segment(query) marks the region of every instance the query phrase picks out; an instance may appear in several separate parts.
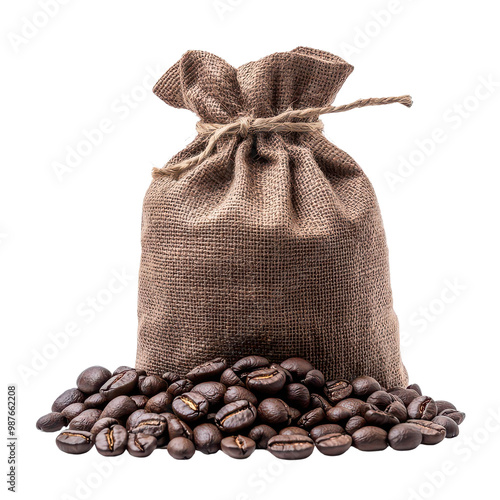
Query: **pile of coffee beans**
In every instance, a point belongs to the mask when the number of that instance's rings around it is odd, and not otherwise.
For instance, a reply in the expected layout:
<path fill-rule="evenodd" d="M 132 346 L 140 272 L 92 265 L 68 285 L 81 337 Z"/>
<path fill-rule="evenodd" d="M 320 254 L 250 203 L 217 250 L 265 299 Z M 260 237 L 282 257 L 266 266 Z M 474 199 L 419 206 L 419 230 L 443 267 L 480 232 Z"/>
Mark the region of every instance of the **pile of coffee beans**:
<path fill-rule="evenodd" d="M 315 447 L 324 455 L 333 456 L 343 454 L 352 446 L 363 451 L 381 451 L 389 446 L 396 450 L 411 450 L 422 444 L 432 445 L 456 436 L 465 415 L 451 403 L 425 396 L 416 383 L 407 387 L 384 388 L 371 376 L 360 376 L 351 381 L 343 380 L 325 381 L 324 374 L 302 358 L 291 358 L 274 365 L 262 356 L 247 356 L 229 367 L 225 359 L 217 358 L 194 368 L 183 377 L 170 371 L 160 376 L 123 366 L 112 372 L 98 365 L 88 368 L 79 375 L 76 388 L 68 389 L 53 402 L 52 412 L 38 419 L 37 428 L 47 432 L 56 432 L 67 426 L 56 438 L 56 445 L 64 452 L 75 454 L 85 453 L 94 447 L 104 456 L 117 456 L 127 451 L 135 457 L 146 457 L 158 448 L 165 448 L 174 459 L 190 459 L 196 450 L 210 455 L 220 450 L 232 458 L 245 459 L 257 449 L 266 449 L 280 459 L 302 459 L 310 456 Z"/>

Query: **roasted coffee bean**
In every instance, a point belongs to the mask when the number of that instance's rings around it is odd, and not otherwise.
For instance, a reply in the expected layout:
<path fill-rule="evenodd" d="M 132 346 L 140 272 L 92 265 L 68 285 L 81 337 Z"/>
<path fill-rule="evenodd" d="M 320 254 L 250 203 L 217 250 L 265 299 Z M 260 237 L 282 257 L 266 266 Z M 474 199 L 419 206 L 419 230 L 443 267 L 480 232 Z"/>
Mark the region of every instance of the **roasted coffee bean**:
<path fill-rule="evenodd" d="M 223 383 L 213 381 L 198 383 L 192 390 L 193 392 L 197 392 L 203 395 L 208 402 L 210 406 L 215 406 L 223 401 L 226 391 L 226 387 Z"/>
<path fill-rule="evenodd" d="M 305 429 L 300 427 L 290 426 L 291 427 L 286 427 L 280 430 L 279 433 L 281 435 L 302 435 L 309 436 L 309 432 Z"/>
<path fill-rule="evenodd" d="M 267 449 L 276 457 L 281 459 L 290 460 L 303 459 L 309 457 L 314 450 L 314 443 L 312 439 L 306 436 L 296 435 L 277 435 L 269 439 Z"/>
<path fill-rule="evenodd" d="M 135 423 L 135 426 L 130 429 L 130 432 L 135 433 L 142 433 L 155 436 L 157 438 L 163 435 L 167 428 L 167 423 L 166 419 L 162 415 L 151 413 L 144 413 L 138 417 Z"/>
<path fill-rule="evenodd" d="M 406 423 L 402 423 L 391 428 L 388 434 L 388 438 L 389 444 L 393 449 L 401 451 L 410 450 L 414 449 L 420 445 L 422 441 L 422 434 L 417 426 Z"/>
<path fill-rule="evenodd" d="M 452 419 L 453 420 L 459 425 L 462 423 L 465 418 L 466 414 L 463 412 L 457 410 L 451 409 L 446 409 L 439 413 L 439 416 L 446 416 Z"/>
<path fill-rule="evenodd" d="M 283 371 L 275 368 L 262 368 L 249 373 L 246 378 L 246 385 L 249 390 L 257 392 L 264 395 L 273 395 L 278 393 L 285 386 L 286 377 Z"/>
<path fill-rule="evenodd" d="M 189 425 L 180 419 L 174 416 L 167 418 L 167 422 L 168 436 L 170 440 L 174 439 L 176 437 L 184 437 L 188 439 L 193 440 L 193 431 Z"/>
<path fill-rule="evenodd" d="M 291 418 L 288 405 L 283 400 L 276 398 L 267 398 L 260 403 L 257 410 L 260 420 L 264 423 L 271 425 L 278 425 L 282 424 L 289 425 L 291 422 Z"/>
<path fill-rule="evenodd" d="M 137 389 L 140 393 L 140 387 L 143 381 L 146 377 L 146 375 L 138 375 L 138 376 L 136 387 L 136 391 Z"/>
<path fill-rule="evenodd" d="M 446 429 L 440 425 L 427 420 L 414 419 L 406 421 L 408 423 L 417 425 L 420 430 L 422 434 L 422 444 L 429 445 L 434 445 L 440 442 L 445 438 L 446 434 Z"/>
<path fill-rule="evenodd" d="M 356 414 L 353 414 L 351 409 L 338 406 L 336 406 L 329 409 L 326 413 L 326 418 L 329 422 L 337 424 L 344 424 L 353 416 Z"/>
<path fill-rule="evenodd" d="M 449 402 L 444 400 L 436 400 L 437 413 L 438 415 L 443 411 L 449 409 L 451 409 L 456 410 L 456 406 Z"/>
<path fill-rule="evenodd" d="M 165 372 L 162 376 L 162 377 L 169 385 L 181 379 L 181 376 L 178 374 L 174 372 Z"/>
<path fill-rule="evenodd" d="M 342 433 L 333 433 L 321 436 L 315 442 L 316 448 L 323 454 L 329 456 L 336 456 L 340 455 L 344 453 L 350 448 L 352 443 L 352 439 L 350 435 L 340 432 Z"/>
<path fill-rule="evenodd" d="M 212 454 L 217 452 L 221 448 L 222 435 L 219 429 L 214 424 L 204 423 L 195 427 L 193 431 L 193 439 L 196 450 L 197 450 L 205 454 Z"/>
<path fill-rule="evenodd" d="M 369 426 L 376 426 L 388 429 L 400 423 L 398 419 L 394 416 L 390 414 L 384 412 L 380 410 L 369 410 L 364 414 L 364 418 Z"/>
<path fill-rule="evenodd" d="M 301 416 L 297 423 L 298 426 L 306 429 L 310 429 L 318 425 L 325 420 L 326 416 L 322 408 L 316 408 L 307 412 Z"/>
<path fill-rule="evenodd" d="M 302 358 L 297 357 L 289 358 L 281 363 L 281 366 L 292 374 L 294 380 L 299 381 L 304 379 L 309 371 L 314 370 L 314 366 L 308 361 Z"/>
<path fill-rule="evenodd" d="M 245 372 L 250 372 L 254 370 L 262 368 L 269 367 L 270 363 L 267 359 L 261 356 L 248 356 L 239 360 L 232 366 L 232 370 L 237 374 Z"/>
<path fill-rule="evenodd" d="M 252 392 L 247 389 L 243 387 L 237 386 L 228 387 L 226 392 L 224 395 L 224 404 L 228 404 L 235 401 L 244 400 L 251 402 L 254 406 L 258 406 L 258 400 L 256 396 Z"/>
<path fill-rule="evenodd" d="M 104 418 L 100 418 L 93 426 L 90 430 L 90 433 L 95 436 L 96 435 L 104 429 L 109 428 L 110 428 L 115 425 L 119 425 L 120 423 L 117 419 L 108 417 Z"/>
<path fill-rule="evenodd" d="M 78 389 L 84 393 L 89 394 L 97 393 L 104 383 L 112 377 L 111 372 L 107 369 L 101 366 L 93 366 L 86 369 L 78 376 L 77 381 L 77 385 Z"/>
<path fill-rule="evenodd" d="M 67 426 L 67 420 L 65 416 L 61 413 L 57 412 L 52 412 L 40 417 L 36 423 L 36 428 L 44 432 L 54 432 L 59 431 L 63 427 Z"/>
<path fill-rule="evenodd" d="M 344 380 L 327 381 L 324 388 L 324 393 L 326 397 L 330 403 L 335 404 L 344 399 L 349 397 L 352 392 L 353 388 L 349 381 Z"/>
<path fill-rule="evenodd" d="M 102 412 L 100 418 L 104 418 L 109 417 L 119 419 L 126 419 L 129 415 L 138 410 L 136 403 L 128 396 L 123 395 L 115 398 L 108 403 Z"/>
<path fill-rule="evenodd" d="M 174 397 L 168 392 L 164 391 L 157 394 L 151 397 L 146 404 L 145 408 L 146 412 L 153 413 L 162 413 L 168 411 L 171 407 L 172 402 Z"/>
<path fill-rule="evenodd" d="M 220 380 L 220 382 L 229 388 L 229 387 L 234 386 L 239 386 L 243 387 L 245 386 L 244 382 L 240 379 L 238 375 L 234 372 L 232 368 L 227 368 L 222 374 Z"/>
<path fill-rule="evenodd" d="M 93 437 L 90 432 L 82 431 L 73 431 L 64 431 L 57 436 L 56 443 L 59 449 L 65 453 L 76 454 L 80 454 L 88 452 L 93 447 Z"/>
<path fill-rule="evenodd" d="M 126 421 L 126 428 L 129 432 L 132 428 L 134 428 L 137 423 L 140 416 L 146 413 L 145 409 L 139 409 L 134 412 L 130 415 L 129 416 Z"/>
<path fill-rule="evenodd" d="M 147 396 L 143 395 L 133 395 L 129 397 L 136 403 L 138 409 L 144 409 L 149 399 Z"/>
<path fill-rule="evenodd" d="M 392 388 L 387 391 L 388 392 L 400 398 L 406 408 L 415 398 L 419 397 L 419 394 L 415 391 L 410 389 L 398 388 Z"/>
<path fill-rule="evenodd" d="M 207 414 L 209 406 L 208 402 L 204 396 L 196 392 L 188 392 L 176 397 L 172 403 L 172 409 L 177 416 L 185 421 L 190 422 L 196 421 Z"/>
<path fill-rule="evenodd" d="M 323 396 L 314 393 L 310 395 L 310 405 L 313 409 L 314 408 L 320 407 L 326 412 L 333 407 Z"/>
<path fill-rule="evenodd" d="M 369 404 L 359 399 L 355 398 L 349 398 L 339 402 L 336 406 L 347 409 L 350 413 L 350 417 L 358 415 L 360 416 L 364 416 L 364 413 L 370 409 L 374 409 Z"/>
<path fill-rule="evenodd" d="M 409 418 L 414 419 L 432 420 L 437 414 L 437 408 L 436 404 L 433 399 L 427 396 L 419 396 L 412 401 L 409 405 L 407 410 Z"/>
<path fill-rule="evenodd" d="M 373 393 L 367 398 L 367 403 L 370 404 L 375 405 L 378 409 L 383 410 L 388 406 L 395 401 L 402 402 L 399 397 L 384 391 L 380 390 Z"/>
<path fill-rule="evenodd" d="M 359 376 L 352 381 L 351 384 L 353 388 L 353 393 L 356 397 L 361 398 L 366 398 L 375 392 L 380 390 L 381 387 L 377 380 L 372 377 L 368 376 Z"/>
<path fill-rule="evenodd" d="M 325 378 L 323 373 L 318 370 L 315 369 L 308 371 L 305 377 L 301 382 L 309 389 L 322 389 L 325 384 Z"/>
<path fill-rule="evenodd" d="M 243 400 L 230 403 L 221 408 L 217 413 L 215 419 L 215 425 L 224 432 L 234 433 L 252 425 L 256 419 L 257 415 L 257 410 L 253 404 Z"/>
<path fill-rule="evenodd" d="M 225 437 L 221 442 L 221 450 L 226 454 L 232 458 L 239 459 L 243 459 L 247 458 L 254 452 L 256 448 L 256 444 L 251 438 L 239 435 L 237 436 L 233 436 Z"/>
<path fill-rule="evenodd" d="M 170 455 L 174 458 L 178 460 L 182 460 L 189 459 L 194 455 L 195 451 L 195 447 L 192 441 L 186 438 L 182 437 L 176 437 L 168 443 L 167 450 Z"/>
<path fill-rule="evenodd" d="M 412 384 L 408 386 L 407 389 L 410 389 L 416 391 L 418 395 L 422 396 L 422 391 L 419 385 L 417 384 Z"/>
<path fill-rule="evenodd" d="M 265 424 L 261 424 L 249 430 L 248 436 L 256 442 L 257 449 L 266 449 L 268 444 L 269 439 L 278 433 L 271 427 Z"/>
<path fill-rule="evenodd" d="M 70 421 L 88 408 L 86 407 L 85 403 L 74 403 L 68 406 L 60 413 L 67 419 L 68 423 Z"/>
<path fill-rule="evenodd" d="M 408 417 L 407 412 L 406 406 L 402 403 L 398 401 L 394 401 L 385 408 L 384 412 L 394 416 L 398 419 L 398 421 L 402 423 L 406 421 Z"/>
<path fill-rule="evenodd" d="M 122 454 L 126 450 L 128 441 L 128 432 L 122 425 L 115 425 L 111 427 L 101 430 L 95 437 L 95 447 L 100 454 L 106 456 L 117 456 Z"/>
<path fill-rule="evenodd" d="M 299 410 L 293 407 L 289 407 L 289 409 L 290 423 L 296 423 L 301 418 L 302 414 Z"/>
<path fill-rule="evenodd" d="M 52 404 L 51 412 L 62 412 L 65 408 L 71 404 L 76 403 L 83 403 L 86 398 L 85 394 L 76 388 L 65 390 Z"/>
<path fill-rule="evenodd" d="M 305 409 L 309 407 L 310 401 L 310 394 L 308 389 L 305 385 L 298 383 L 293 383 L 286 386 L 284 392 L 285 398 L 288 404 L 299 409 Z"/>
<path fill-rule="evenodd" d="M 223 358 L 217 358 L 202 364 L 196 367 L 186 374 L 186 378 L 190 380 L 194 383 L 197 383 L 209 380 L 217 380 L 227 367 L 227 361 Z"/>
<path fill-rule="evenodd" d="M 99 392 L 106 397 L 108 401 L 109 401 L 120 395 L 125 395 L 132 392 L 135 388 L 137 384 L 138 376 L 136 370 L 129 370 L 118 373 L 111 378 L 101 387 Z"/>
<path fill-rule="evenodd" d="M 378 427 L 370 426 L 365 426 L 356 431 L 352 436 L 353 445 L 358 449 L 364 451 L 380 451 L 386 449 L 388 445 L 387 442 L 387 433 L 385 430 Z"/>
<path fill-rule="evenodd" d="M 135 457 L 147 457 L 156 449 L 157 445 L 157 439 L 153 436 L 141 433 L 135 434 L 129 434 L 128 438 L 127 447 L 129 454 Z"/>
<path fill-rule="evenodd" d="M 350 435 L 354 434 L 354 432 L 367 425 L 369 425 L 368 424 L 364 417 L 358 416 L 354 416 L 349 419 L 345 425 L 345 431 Z"/>
<path fill-rule="evenodd" d="M 186 379 L 182 379 L 173 383 L 169 386 L 167 390 L 174 398 L 179 395 L 189 392 L 193 389 L 194 385 L 192 381 Z"/>
<path fill-rule="evenodd" d="M 100 417 L 102 412 L 97 409 L 89 409 L 82 412 L 69 423 L 69 429 L 89 432 Z"/>
<path fill-rule="evenodd" d="M 156 375 L 151 375 L 145 377 L 138 382 L 138 387 L 141 393 L 149 397 L 153 396 L 159 393 L 167 390 L 168 386 L 167 382 L 162 378 Z"/>
<path fill-rule="evenodd" d="M 270 368 L 279 370 L 280 371 L 285 375 L 285 384 L 288 384 L 293 383 L 294 380 L 292 374 L 287 370 L 280 365 L 275 363 L 274 363 L 270 365 Z"/>
<path fill-rule="evenodd" d="M 87 410 L 88 409 L 103 409 L 105 405 L 106 405 L 108 401 L 106 397 L 104 395 L 100 393 L 95 393 L 97 394 L 93 394 L 85 399 L 84 404 Z"/>
<path fill-rule="evenodd" d="M 316 426 L 310 430 L 310 437 L 315 441 L 320 437 L 329 434 L 343 433 L 344 429 L 340 425 L 336 424 L 322 424 L 317 426 Z"/>
<path fill-rule="evenodd" d="M 432 421 L 434 423 L 440 425 L 444 427 L 446 431 L 446 438 L 453 438 L 459 435 L 459 427 L 457 423 L 449 417 L 440 415 L 435 417 Z"/>
<path fill-rule="evenodd" d="M 124 366 L 118 366 L 120 367 L 116 368 L 112 374 L 112 376 L 114 376 L 120 373 L 122 373 L 126 371 L 135 370 L 133 367 L 131 367 L 123 365 Z"/>

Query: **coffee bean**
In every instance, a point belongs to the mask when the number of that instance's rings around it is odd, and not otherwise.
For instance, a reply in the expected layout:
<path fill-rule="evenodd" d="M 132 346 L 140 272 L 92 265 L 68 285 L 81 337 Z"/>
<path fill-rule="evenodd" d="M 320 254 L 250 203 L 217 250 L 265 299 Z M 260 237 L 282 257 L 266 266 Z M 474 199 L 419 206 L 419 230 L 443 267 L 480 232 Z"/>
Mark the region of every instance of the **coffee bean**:
<path fill-rule="evenodd" d="M 311 389 L 322 389 L 325 384 L 325 378 L 323 373 L 318 370 L 314 369 L 307 372 L 305 378 L 301 381 L 307 388 Z"/>
<path fill-rule="evenodd" d="M 344 399 L 349 397 L 352 392 L 353 388 L 349 381 L 344 380 L 327 381 L 324 388 L 324 393 L 326 397 L 330 403 L 335 404 Z"/>
<path fill-rule="evenodd" d="M 167 382 L 162 378 L 156 375 L 145 376 L 138 384 L 138 387 L 141 393 L 149 397 L 153 396 L 159 393 L 167 390 L 168 386 Z"/>
<path fill-rule="evenodd" d="M 326 417 L 325 413 L 322 408 L 316 408 L 304 413 L 298 421 L 297 425 L 306 429 L 310 429 L 316 426 L 322 422 Z"/>
<path fill-rule="evenodd" d="M 182 394 L 189 392 L 193 389 L 194 385 L 190 380 L 185 379 L 181 379 L 173 383 L 169 386 L 167 390 L 174 398 Z"/>
<path fill-rule="evenodd" d="M 348 408 L 344 408 L 339 406 L 336 406 L 329 409 L 326 413 L 326 418 L 329 422 L 337 424 L 343 424 L 347 422 L 353 416 L 352 410 Z"/>
<path fill-rule="evenodd" d="M 239 386 L 244 387 L 245 384 L 233 370 L 232 368 L 227 368 L 222 374 L 220 380 L 220 382 L 226 386 L 227 387 L 235 386 Z"/>
<path fill-rule="evenodd" d="M 264 357 L 260 356 L 248 356 L 239 360 L 232 366 L 232 370 L 237 374 L 245 372 L 250 372 L 257 369 L 268 367 L 270 364 L 268 360 Z"/>
<path fill-rule="evenodd" d="M 138 378 L 137 372 L 134 370 L 129 370 L 118 373 L 111 378 L 101 387 L 99 392 L 109 401 L 120 395 L 125 395 L 132 392 L 136 386 Z"/>
<path fill-rule="evenodd" d="M 439 413 L 439 416 L 446 416 L 450 418 L 456 422 L 459 426 L 462 423 L 465 418 L 466 414 L 462 412 L 457 410 L 451 409 L 446 409 Z"/>
<path fill-rule="evenodd" d="M 57 412 L 52 412 L 40 417 L 36 423 L 36 428 L 44 432 L 54 432 L 59 431 L 63 427 L 67 426 L 67 420 L 65 416 L 61 413 Z"/>
<path fill-rule="evenodd" d="M 433 399 L 427 396 L 419 396 L 412 401 L 409 405 L 407 410 L 409 418 L 414 419 L 432 420 L 437 414 L 437 408 L 436 404 Z"/>
<path fill-rule="evenodd" d="M 120 373 L 122 373 L 126 371 L 135 370 L 133 367 L 131 367 L 123 365 L 124 366 L 118 366 L 120 367 L 116 368 L 112 374 L 112 376 L 114 376 Z"/>
<path fill-rule="evenodd" d="M 446 438 L 453 438 L 459 435 L 459 427 L 457 423 L 452 419 L 446 416 L 439 415 L 435 417 L 432 421 L 434 423 L 440 425 L 444 427 L 446 431 Z"/>
<path fill-rule="evenodd" d="M 269 439 L 278 433 L 271 427 L 265 424 L 261 424 L 249 430 L 248 436 L 256 442 L 257 449 L 266 449 L 268 444 Z"/>
<path fill-rule="evenodd" d="M 398 419 L 392 415 L 384 412 L 380 410 L 369 410 L 364 414 L 364 418 L 369 426 L 375 426 L 382 427 L 387 429 L 400 423 Z"/>
<path fill-rule="evenodd" d="M 321 436 L 315 442 L 316 448 L 323 454 L 329 456 L 336 456 L 340 455 L 344 453 L 351 447 L 352 441 L 352 437 L 342 432 L 340 433 L 333 433 Z"/>
<path fill-rule="evenodd" d="M 314 366 L 308 361 L 302 358 L 297 357 L 289 358 L 281 363 L 281 366 L 292 374 L 294 380 L 299 381 L 305 378 L 308 372 L 314 369 Z"/>
<path fill-rule="evenodd" d="M 205 454 L 212 454 L 217 452 L 221 448 L 222 435 L 219 429 L 214 424 L 204 423 L 195 427 L 193 431 L 193 439 L 196 450 L 197 450 Z"/>
<path fill-rule="evenodd" d="M 131 427 L 130 432 L 135 433 L 142 433 L 154 436 L 157 438 L 163 435 L 167 428 L 167 423 L 166 419 L 162 415 L 151 413 L 144 413 L 138 417 L 135 423 L 134 427 Z"/>
<path fill-rule="evenodd" d="M 167 421 L 168 436 L 170 440 L 174 439 L 176 437 L 183 437 L 188 439 L 193 440 L 193 431 L 189 425 L 180 419 L 172 415 Z"/>
<path fill-rule="evenodd" d="M 61 451 L 72 454 L 80 454 L 88 452 L 93 447 L 93 437 L 90 432 L 82 431 L 64 431 L 58 435 L 56 439 L 56 444 Z"/>
<path fill-rule="evenodd" d="M 221 408 L 217 413 L 215 419 L 215 423 L 220 430 L 229 433 L 234 433 L 252 425 L 256 419 L 257 415 L 257 411 L 254 405 L 247 401 L 242 400 L 230 403 Z"/>
<path fill-rule="evenodd" d="M 310 430 L 310 437 L 315 441 L 320 437 L 329 434 L 343 433 L 344 429 L 340 425 L 336 424 L 322 424 L 317 426 L 316 426 Z"/>
<path fill-rule="evenodd" d="M 104 395 L 100 393 L 95 393 L 97 394 L 93 394 L 85 399 L 84 404 L 87 410 L 88 409 L 103 409 L 105 405 L 106 405 L 108 401 L 106 397 Z"/>
<path fill-rule="evenodd" d="M 430 421 L 417 419 L 407 420 L 407 423 L 417 425 L 419 429 L 422 434 L 422 444 L 429 445 L 434 445 L 440 442 L 445 438 L 446 434 L 446 429 L 442 426 L 437 424 Z"/>
<path fill-rule="evenodd" d="M 78 376 L 77 381 L 77 385 L 78 389 L 84 393 L 89 394 L 97 393 L 104 383 L 112 377 L 111 372 L 107 369 L 101 366 L 93 366 L 86 369 Z"/>
<path fill-rule="evenodd" d="M 165 391 L 157 394 L 149 399 L 145 407 L 146 412 L 153 413 L 162 413 L 167 411 L 171 408 L 171 404 L 173 399 L 173 395 Z"/>
<path fill-rule="evenodd" d="M 223 401 L 224 396 L 226 392 L 226 387 L 223 383 L 212 381 L 207 382 L 203 382 L 193 387 L 192 391 L 202 394 L 211 406 L 215 406 Z"/>
<path fill-rule="evenodd" d="M 393 449 L 401 451 L 410 450 L 414 449 L 420 445 L 422 441 L 422 434 L 419 428 L 413 424 L 401 423 L 391 428 L 388 434 L 388 438 L 389 444 Z"/>
<path fill-rule="evenodd" d="M 451 409 L 456 410 L 456 406 L 449 402 L 444 400 L 436 400 L 437 414 L 439 414 L 443 411 L 449 409 Z"/>
<path fill-rule="evenodd" d="M 192 422 L 197 420 L 204 416 L 208 413 L 209 404 L 205 397 L 196 392 L 188 392 L 176 397 L 172 404 L 172 409 L 178 417 L 187 422 Z"/>
<path fill-rule="evenodd" d="M 84 431 L 89 432 L 100 417 L 102 412 L 97 409 L 89 409 L 82 412 L 69 423 L 69 429 L 72 430 Z"/>
<path fill-rule="evenodd" d="M 278 425 L 282 424 L 289 425 L 291 422 L 291 418 L 288 405 L 283 400 L 276 398 L 267 398 L 260 403 L 257 410 L 260 420 L 264 423 L 272 425 Z"/>
<path fill-rule="evenodd" d="M 314 393 L 310 395 L 310 405 L 313 409 L 314 408 L 320 407 L 326 412 L 333 407 L 325 398 L 320 395 Z"/>
<path fill-rule="evenodd" d="M 217 358 L 202 364 L 196 367 L 186 374 L 186 378 L 190 380 L 194 383 L 197 383 L 208 380 L 214 380 L 218 379 L 223 372 L 227 367 L 227 361 L 223 358 Z"/>
<path fill-rule="evenodd" d="M 228 404 L 235 401 L 244 400 L 251 402 L 254 406 L 258 405 L 258 400 L 256 396 L 252 392 L 247 389 L 243 387 L 237 386 L 232 386 L 227 388 L 227 390 L 224 396 L 224 404 Z"/>
<path fill-rule="evenodd" d="M 288 384 L 293 383 L 294 380 L 292 374 L 287 370 L 280 365 L 275 363 L 270 364 L 270 368 L 278 370 L 282 372 L 285 376 L 285 384 Z"/>
<path fill-rule="evenodd" d="M 85 394 L 76 388 L 65 390 L 52 404 L 51 412 L 61 412 L 68 406 L 73 403 L 83 403 L 86 398 Z"/>
<path fill-rule="evenodd" d="M 126 450 L 128 441 L 128 433 L 124 426 L 118 425 L 113 425 L 112 427 L 101 430 L 95 437 L 95 447 L 100 454 L 106 456 L 117 456 L 122 454 Z"/>
<path fill-rule="evenodd" d="M 61 413 L 67 420 L 68 422 L 70 421 L 77 416 L 87 409 L 85 403 L 71 403 L 73 404 L 67 406 Z"/>
<path fill-rule="evenodd" d="M 157 439 L 153 436 L 141 433 L 135 434 L 129 434 L 128 438 L 127 447 L 129 454 L 135 457 L 147 457 L 156 449 L 157 445 Z"/>
<path fill-rule="evenodd" d="M 144 409 L 149 399 L 147 396 L 143 395 L 133 395 L 129 397 L 136 403 L 138 409 Z"/>
<path fill-rule="evenodd" d="M 381 389 L 380 385 L 377 380 L 372 377 L 368 376 L 359 376 L 352 381 L 351 384 L 353 388 L 353 392 L 356 397 L 361 398 L 366 398 L 375 392 Z"/>
<path fill-rule="evenodd" d="M 305 409 L 309 407 L 310 401 L 310 394 L 308 389 L 305 385 L 298 383 L 293 383 L 285 386 L 285 398 L 288 404 L 299 409 Z"/>
<path fill-rule="evenodd" d="M 408 417 L 407 413 L 407 409 L 404 404 L 398 401 L 394 401 L 387 406 L 384 411 L 389 414 L 397 418 L 399 422 L 405 422 Z"/>
<path fill-rule="evenodd" d="M 93 426 L 90 430 L 90 433 L 95 436 L 96 435 L 104 429 L 109 428 L 110 428 L 115 425 L 119 425 L 120 423 L 117 419 L 108 417 L 104 418 L 100 418 Z"/>
<path fill-rule="evenodd" d="M 181 379 L 181 376 L 178 374 L 174 372 L 165 372 L 162 376 L 162 377 L 169 385 Z"/>
<path fill-rule="evenodd" d="M 419 397 L 419 394 L 415 391 L 410 389 L 398 388 L 392 388 L 387 391 L 388 392 L 398 397 L 399 397 L 405 406 L 406 408 L 415 398 Z"/>
<path fill-rule="evenodd" d="M 302 414 L 298 409 L 289 406 L 289 410 L 288 408 L 289 413 L 289 417 L 290 423 L 296 423 L 301 418 Z"/>
<path fill-rule="evenodd" d="M 417 392 L 417 394 L 421 396 L 422 395 L 422 391 L 419 385 L 417 384 L 412 384 L 408 386 L 407 389 L 413 390 Z"/>
<path fill-rule="evenodd" d="M 239 459 L 243 459 L 247 458 L 254 452 L 256 448 L 256 444 L 251 438 L 239 435 L 237 436 L 233 436 L 225 437 L 221 442 L 221 450 L 226 454 L 232 458 Z"/>
<path fill-rule="evenodd" d="M 350 413 L 350 417 L 358 415 L 363 417 L 367 410 L 372 409 L 370 405 L 359 399 L 355 398 L 348 398 L 341 401 L 335 406 L 347 409 Z"/>
<path fill-rule="evenodd" d="M 312 453 L 314 449 L 314 443 L 312 439 L 306 436 L 296 435 L 277 435 L 269 439 L 267 449 L 276 457 L 281 459 L 290 460 L 303 459 L 309 457 Z"/>
<path fill-rule="evenodd" d="M 167 449 L 168 453 L 174 458 L 178 460 L 182 460 L 189 459 L 194 455 L 195 451 L 195 447 L 192 441 L 186 438 L 182 437 L 177 437 L 172 440 L 168 443 Z"/>
<path fill-rule="evenodd" d="M 119 419 L 123 419 L 127 418 L 130 414 L 134 412 L 138 409 L 136 403 L 128 396 L 123 395 L 115 398 L 110 401 L 106 406 L 102 412 L 100 418 L 104 418 L 109 417 Z"/>
<path fill-rule="evenodd" d="M 257 392 L 264 395 L 273 395 L 279 392 L 285 386 L 286 377 L 283 371 L 275 368 L 262 368 L 249 373 L 246 379 L 246 385 L 249 390 Z"/>
<path fill-rule="evenodd" d="M 365 426 L 356 431 L 352 436 L 353 445 L 358 449 L 364 451 L 380 451 L 386 449 L 388 445 L 387 442 L 387 433 L 385 430 L 378 427 L 370 426 Z"/>
<path fill-rule="evenodd" d="M 398 397 L 394 395 L 381 390 L 373 393 L 367 398 L 367 403 L 375 405 L 379 409 L 383 411 L 388 406 L 395 401 L 402 402 Z"/>
<path fill-rule="evenodd" d="M 146 413 L 149 413 L 144 409 L 141 409 L 137 410 L 131 414 L 129 416 L 126 421 L 126 428 L 129 432 L 132 428 L 134 428 L 137 423 L 140 416 Z"/>
<path fill-rule="evenodd" d="M 345 431 L 350 435 L 354 434 L 357 430 L 367 425 L 369 425 L 368 424 L 364 417 L 358 416 L 354 416 L 349 419 L 345 425 Z"/>
<path fill-rule="evenodd" d="M 309 432 L 305 429 L 300 427 L 290 426 L 291 427 L 286 427 L 280 430 L 279 433 L 281 435 L 302 435 L 309 436 Z"/>

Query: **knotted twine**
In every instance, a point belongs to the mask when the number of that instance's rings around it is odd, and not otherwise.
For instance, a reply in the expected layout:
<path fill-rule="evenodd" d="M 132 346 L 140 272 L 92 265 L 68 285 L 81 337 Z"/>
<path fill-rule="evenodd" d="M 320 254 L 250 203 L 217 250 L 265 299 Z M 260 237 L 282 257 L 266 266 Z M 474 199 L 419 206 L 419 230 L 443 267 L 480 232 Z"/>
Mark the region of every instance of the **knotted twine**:
<path fill-rule="evenodd" d="M 217 142 L 223 135 L 238 135 L 243 138 L 259 132 L 274 132 L 278 133 L 297 132 L 309 133 L 314 132 L 322 132 L 324 123 L 317 121 L 319 116 L 325 114 L 337 113 L 368 106 L 374 106 L 399 103 L 407 107 L 412 107 L 412 98 L 408 95 L 394 97 L 360 99 L 346 105 L 307 108 L 303 109 L 289 110 L 275 116 L 262 118 L 253 118 L 249 116 L 243 116 L 228 124 L 198 122 L 196 127 L 198 134 L 206 136 L 208 141 L 204 150 L 199 154 L 175 164 L 168 164 L 161 168 L 153 168 L 153 178 L 167 176 L 177 179 L 188 170 L 200 164 L 210 156 L 215 148 Z M 289 121 L 293 119 L 310 121 Z"/>

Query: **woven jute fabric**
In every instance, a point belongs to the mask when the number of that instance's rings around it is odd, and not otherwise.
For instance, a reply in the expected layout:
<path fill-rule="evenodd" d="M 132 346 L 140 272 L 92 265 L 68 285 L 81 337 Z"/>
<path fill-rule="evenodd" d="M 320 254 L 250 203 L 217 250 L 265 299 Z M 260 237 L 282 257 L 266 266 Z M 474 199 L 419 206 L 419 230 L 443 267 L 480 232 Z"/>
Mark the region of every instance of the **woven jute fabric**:
<path fill-rule="evenodd" d="M 401 361 L 397 318 L 393 309 L 386 240 L 377 200 L 370 182 L 353 159 L 326 139 L 319 129 L 307 132 L 261 132 L 220 136 L 211 155 L 179 177 L 156 175 L 144 199 L 142 227 L 142 253 L 139 282 L 137 367 L 160 374 L 168 370 L 184 373 L 213 357 L 224 356 L 230 362 L 249 354 L 263 355 L 276 362 L 292 356 L 305 357 L 329 378 L 351 379 L 360 374 L 372 375 L 387 387 L 407 385 L 407 373 Z M 157 83 L 153 92 L 171 106 L 195 111 L 203 124 L 228 124 L 244 117 L 272 117 L 291 109 L 302 109 L 330 105 L 353 68 L 340 58 L 322 51 L 301 47 L 289 52 L 276 53 L 236 69 L 215 55 L 200 51 L 188 51 Z M 190 145 L 171 159 L 169 165 L 176 165 L 205 151 L 207 136 L 201 132 Z"/>

